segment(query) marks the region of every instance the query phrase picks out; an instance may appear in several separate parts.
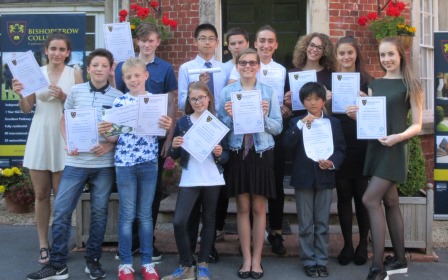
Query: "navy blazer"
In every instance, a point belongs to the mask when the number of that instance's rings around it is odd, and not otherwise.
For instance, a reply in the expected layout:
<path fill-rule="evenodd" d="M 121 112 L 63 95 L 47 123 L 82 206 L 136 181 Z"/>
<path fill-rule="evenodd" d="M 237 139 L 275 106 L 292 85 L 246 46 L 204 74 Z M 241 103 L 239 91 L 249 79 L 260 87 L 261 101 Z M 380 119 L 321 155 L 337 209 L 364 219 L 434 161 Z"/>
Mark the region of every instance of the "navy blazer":
<path fill-rule="evenodd" d="M 297 128 L 297 122 L 304 118 L 306 115 L 299 116 L 292 119 L 289 124 L 289 128 L 286 132 L 283 138 L 283 144 L 287 152 L 294 155 L 294 160 L 290 184 L 292 186 L 299 189 L 312 189 L 315 184 L 316 189 L 330 189 L 335 187 L 335 172 L 342 163 L 345 156 L 345 147 L 346 145 L 339 120 L 333 117 L 324 114 L 323 117 L 330 120 L 333 137 L 334 150 L 333 153 L 329 158 L 334 164 L 335 170 L 322 170 L 317 162 L 315 162 L 309 158 L 307 156 L 304 148 L 302 131 Z M 306 129 L 305 125 L 302 129 Z"/>
<path fill-rule="evenodd" d="M 222 147 L 222 153 L 220 157 L 217 157 L 212 153 L 215 163 L 221 175 L 224 171 L 223 164 L 227 162 L 229 158 L 229 149 L 227 143 L 227 135 L 221 140 L 220 144 Z M 173 138 L 177 136 L 184 136 L 193 124 L 190 118 L 190 114 L 182 117 L 177 121 L 174 133 Z M 183 168 L 188 169 L 188 163 L 190 156 L 188 152 L 181 147 L 177 148 L 172 148 L 172 144 L 170 149 L 169 154 L 174 160 L 180 157 L 180 166 Z"/>

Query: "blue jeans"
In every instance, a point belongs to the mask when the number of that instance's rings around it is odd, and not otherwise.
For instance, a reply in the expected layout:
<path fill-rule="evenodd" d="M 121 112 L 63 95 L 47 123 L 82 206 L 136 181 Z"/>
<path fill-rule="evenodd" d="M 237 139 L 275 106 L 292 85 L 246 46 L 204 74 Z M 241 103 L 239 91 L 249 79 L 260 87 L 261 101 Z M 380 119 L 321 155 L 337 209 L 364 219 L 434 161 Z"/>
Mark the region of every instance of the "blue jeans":
<path fill-rule="evenodd" d="M 116 166 L 117 182 L 120 203 L 119 206 L 119 253 L 122 264 L 132 264 L 133 262 L 131 249 L 132 245 L 132 225 L 134 220 L 137 219 L 139 224 L 139 233 L 141 260 L 142 265 L 148 264 L 152 262 L 153 245 L 153 230 L 152 205 L 156 188 L 158 165 L 157 159 L 131 166 Z"/>
<path fill-rule="evenodd" d="M 65 166 L 54 205 L 52 232 L 53 241 L 50 256 L 51 265 L 61 266 L 66 264 L 68 255 L 68 244 L 70 239 L 71 229 L 72 214 L 75 209 L 86 183 L 90 183 L 91 209 L 91 216 L 89 232 L 89 238 L 86 245 L 86 257 L 100 259 L 102 252 L 102 245 L 106 228 L 108 212 L 108 203 L 114 180 L 114 167 L 96 168 L 85 168 Z"/>

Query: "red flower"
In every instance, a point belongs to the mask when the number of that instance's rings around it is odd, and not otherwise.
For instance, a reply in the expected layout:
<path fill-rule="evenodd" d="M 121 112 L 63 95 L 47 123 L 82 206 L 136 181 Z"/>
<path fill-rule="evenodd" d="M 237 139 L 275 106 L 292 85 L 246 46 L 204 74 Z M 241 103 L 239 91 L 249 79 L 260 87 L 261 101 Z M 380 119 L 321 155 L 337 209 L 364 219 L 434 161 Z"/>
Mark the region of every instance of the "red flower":
<path fill-rule="evenodd" d="M 160 5 L 156 2 L 155 1 L 151 1 L 150 4 L 150 6 L 155 8 L 159 6 Z"/>
<path fill-rule="evenodd" d="M 400 16 L 401 13 L 399 9 L 396 7 L 395 6 L 393 7 L 390 6 L 386 11 L 386 15 L 391 16 L 397 17 Z"/>
<path fill-rule="evenodd" d="M 373 20 L 377 19 L 378 16 L 376 12 L 372 12 L 367 15 L 367 16 L 369 20 Z"/>
<path fill-rule="evenodd" d="M 136 4 L 132 4 L 131 6 L 130 4 L 130 10 L 137 10 L 141 7 L 140 6 Z"/>
<path fill-rule="evenodd" d="M 405 7 L 405 4 L 402 2 L 398 2 L 397 1 L 396 6 L 400 11 L 403 11 Z"/>
<path fill-rule="evenodd" d="M 123 22 L 126 21 L 126 17 L 124 17 L 120 16 L 119 18 L 119 22 Z"/>
<path fill-rule="evenodd" d="M 174 28 L 178 27 L 177 26 L 177 22 L 174 20 L 170 20 L 169 23 L 170 26 Z"/>
<path fill-rule="evenodd" d="M 123 10 L 120 11 L 119 14 L 120 17 L 125 17 L 129 14 L 128 13 L 127 11 L 123 9 Z"/>
<path fill-rule="evenodd" d="M 170 19 L 168 17 L 168 13 L 166 13 L 162 18 L 162 24 L 166 26 L 170 24 Z"/>
<path fill-rule="evenodd" d="M 368 20 L 369 19 L 365 16 L 361 16 L 358 20 L 358 24 L 361 26 L 365 26 Z"/>

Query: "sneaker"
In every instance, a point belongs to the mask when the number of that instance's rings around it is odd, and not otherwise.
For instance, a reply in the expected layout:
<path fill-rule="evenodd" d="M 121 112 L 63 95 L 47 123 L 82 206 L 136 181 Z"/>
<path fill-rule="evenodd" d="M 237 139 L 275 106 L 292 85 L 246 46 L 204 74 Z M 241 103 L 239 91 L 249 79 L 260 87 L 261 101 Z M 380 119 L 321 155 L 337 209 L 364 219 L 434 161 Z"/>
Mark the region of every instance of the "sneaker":
<path fill-rule="evenodd" d="M 59 268 L 54 267 L 51 265 L 45 265 L 42 269 L 36 272 L 27 275 L 27 279 L 30 280 L 53 280 L 68 279 L 69 275 L 68 273 L 68 269 L 67 265 L 65 265 Z"/>
<path fill-rule="evenodd" d="M 283 239 L 281 234 L 276 233 L 275 235 L 269 234 L 268 236 L 268 240 L 271 245 L 271 251 L 276 254 L 280 256 L 284 256 L 286 253 L 286 249 L 283 244 Z"/>
<path fill-rule="evenodd" d="M 85 257 L 86 261 L 86 263 L 85 272 L 89 274 L 91 279 L 101 279 L 106 277 L 106 272 L 102 269 L 101 265 L 97 259 L 93 258 Z"/>
<path fill-rule="evenodd" d="M 367 276 L 366 280 L 388 280 L 389 278 L 386 272 L 380 272 L 382 271 L 378 268 L 375 268 L 371 267 L 369 271 L 368 278 Z"/>
<path fill-rule="evenodd" d="M 184 267 L 180 266 L 179 268 L 170 275 L 163 277 L 162 280 L 195 280 L 195 271 L 194 267 Z"/>
<path fill-rule="evenodd" d="M 134 280 L 134 269 L 133 269 L 131 264 L 124 264 L 119 266 L 118 277 L 119 280 Z"/>
<path fill-rule="evenodd" d="M 407 263 L 408 262 L 400 263 L 399 260 L 394 256 L 387 256 L 383 264 L 384 264 L 385 271 L 387 272 L 387 275 L 390 275 L 402 273 L 407 273 L 408 268 Z"/>
<path fill-rule="evenodd" d="M 219 255 L 216 249 L 214 243 L 213 245 L 209 255 L 209 259 L 208 262 L 211 263 L 215 263 L 219 262 Z"/>
<path fill-rule="evenodd" d="M 153 244 L 153 250 L 152 259 L 153 261 L 157 261 L 162 259 L 162 254 Z"/>
<path fill-rule="evenodd" d="M 208 268 L 208 264 L 204 262 L 200 263 L 199 263 L 197 267 L 197 280 L 210 280 L 210 273 Z"/>
<path fill-rule="evenodd" d="M 159 280 L 159 275 L 156 268 L 154 263 L 149 263 L 151 264 L 146 264 L 142 266 L 142 271 L 143 279 L 146 280 Z"/>

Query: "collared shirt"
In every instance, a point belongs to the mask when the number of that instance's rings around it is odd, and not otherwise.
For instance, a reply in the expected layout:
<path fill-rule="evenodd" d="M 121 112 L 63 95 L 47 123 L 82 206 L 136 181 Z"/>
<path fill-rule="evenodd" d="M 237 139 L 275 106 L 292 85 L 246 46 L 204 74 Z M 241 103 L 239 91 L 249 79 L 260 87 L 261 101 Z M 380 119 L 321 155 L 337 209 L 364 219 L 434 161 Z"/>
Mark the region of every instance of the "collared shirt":
<path fill-rule="evenodd" d="M 149 92 L 156 94 L 162 93 L 166 93 L 177 89 L 177 83 L 175 74 L 172 65 L 164 60 L 160 59 L 159 57 L 155 56 L 153 61 L 152 61 L 145 66 L 150 75 L 148 79 L 145 84 L 145 89 Z M 129 90 L 126 86 L 122 78 L 122 66 L 124 62 L 120 62 L 116 67 L 115 72 L 116 88 L 124 92 L 129 92 Z"/>
<path fill-rule="evenodd" d="M 232 60 L 230 60 L 224 63 L 223 64 L 223 68 L 226 74 L 226 84 L 228 83 L 230 76 L 231 72 L 232 74 L 233 69 L 235 69 L 235 64 L 233 64 Z"/>
<path fill-rule="evenodd" d="M 188 84 L 195 81 L 199 81 L 199 74 L 195 74 L 189 75 L 188 70 L 198 69 L 202 69 L 207 68 L 205 65 L 205 60 L 198 55 L 197 55 L 195 59 L 189 61 L 181 65 L 179 69 L 178 78 L 179 89 L 178 90 L 178 104 L 179 110 L 185 111 L 185 105 L 188 94 Z M 222 63 L 213 58 L 209 61 L 212 65 L 212 68 L 221 68 L 221 72 L 209 73 L 213 75 L 214 85 L 214 89 L 215 111 L 217 112 L 219 108 L 219 97 L 222 90 L 227 83 L 226 79 L 226 75 Z"/>
<path fill-rule="evenodd" d="M 64 104 L 64 109 L 68 110 L 72 109 L 95 108 L 97 112 L 97 121 L 100 122 L 102 118 L 101 115 L 102 109 L 107 108 L 111 108 L 115 99 L 123 95 L 123 93 L 112 87 L 107 88 L 104 94 L 100 92 L 92 92 L 89 82 L 81 84 L 77 84 L 72 87 L 68 96 Z M 66 165 L 77 167 L 89 168 L 114 167 L 113 157 L 114 153 L 113 150 L 101 156 L 98 156 L 93 153 L 85 152 L 79 153 L 79 156 L 67 156 Z M 106 141 L 99 133 L 99 141 L 102 142 L 107 142 Z"/>
<path fill-rule="evenodd" d="M 120 134 L 115 149 L 115 154 L 114 161 L 116 166 L 131 166 L 158 158 L 158 139 L 156 136 L 142 135 L 138 135 L 127 133 Z M 127 93 L 122 96 L 117 98 L 113 103 L 113 107 L 120 107 L 133 104 L 137 104 L 139 99 Z"/>

